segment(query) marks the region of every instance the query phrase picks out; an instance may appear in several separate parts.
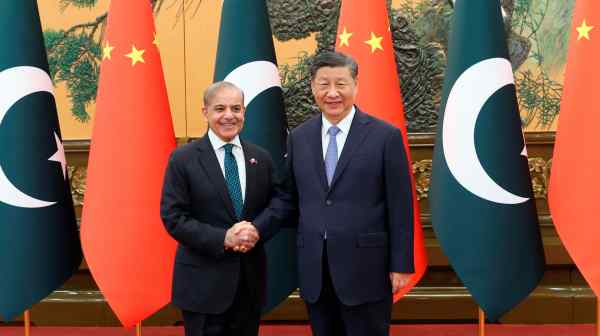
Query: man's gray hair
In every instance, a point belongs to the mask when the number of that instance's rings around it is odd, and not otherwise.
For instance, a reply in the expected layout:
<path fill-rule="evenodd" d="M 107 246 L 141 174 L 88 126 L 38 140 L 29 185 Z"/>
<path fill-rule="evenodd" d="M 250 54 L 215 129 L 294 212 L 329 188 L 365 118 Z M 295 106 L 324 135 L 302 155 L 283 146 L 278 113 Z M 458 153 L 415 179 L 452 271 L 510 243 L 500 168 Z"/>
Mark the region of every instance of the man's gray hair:
<path fill-rule="evenodd" d="M 230 82 L 224 81 L 219 81 L 212 84 L 206 88 L 204 92 L 203 99 L 204 106 L 208 106 L 211 100 L 217 92 L 225 88 L 228 88 L 236 90 L 241 94 L 242 100 L 242 104 L 244 100 L 244 95 L 243 90 L 234 84 Z"/>

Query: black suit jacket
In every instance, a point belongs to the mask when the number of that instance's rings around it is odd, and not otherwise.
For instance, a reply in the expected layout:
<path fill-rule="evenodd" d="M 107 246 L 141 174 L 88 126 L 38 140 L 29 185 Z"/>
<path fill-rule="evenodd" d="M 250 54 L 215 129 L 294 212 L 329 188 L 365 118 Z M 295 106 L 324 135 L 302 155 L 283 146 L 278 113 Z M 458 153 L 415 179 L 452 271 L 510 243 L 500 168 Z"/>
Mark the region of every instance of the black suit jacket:
<path fill-rule="evenodd" d="M 321 136 L 322 120 L 320 115 L 307 121 L 295 129 L 288 138 L 288 154 L 283 178 L 270 205 L 254 222 L 262 237 L 269 237 L 277 231 L 279 224 L 298 213 L 298 228 L 297 241 L 299 282 L 302 296 L 308 303 L 314 303 L 319 298 L 322 284 L 322 262 L 329 262 L 331 277 L 338 297 L 345 305 L 354 305 L 381 300 L 391 295 L 389 272 L 414 272 L 413 257 L 413 217 L 411 180 L 400 130 L 385 122 L 363 113 L 357 109 L 344 146 L 330 187 L 327 183 L 323 156 Z M 328 260 L 322 260 L 325 230 L 327 234 Z"/>
<path fill-rule="evenodd" d="M 246 272 L 246 279 L 250 286 L 254 287 L 259 299 L 264 299 L 265 263 L 264 241 L 256 245 L 254 249 L 245 254 L 224 250 L 224 242 L 226 231 L 237 222 L 233 207 L 219 163 L 208 137 L 205 137 L 180 147 L 171 154 L 165 175 L 161 203 L 161 216 L 168 233 L 178 241 L 173 278 L 172 300 L 175 305 L 184 310 L 210 314 L 222 313 L 231 305 L 237 288 L 241 270 Z M 246 191 L 242 219 L 252 221 L 268 203 L 273 191 L 273 163 L 269 154 L 258 146 L 242 141 L 242 145 L 246 163 Z"/>

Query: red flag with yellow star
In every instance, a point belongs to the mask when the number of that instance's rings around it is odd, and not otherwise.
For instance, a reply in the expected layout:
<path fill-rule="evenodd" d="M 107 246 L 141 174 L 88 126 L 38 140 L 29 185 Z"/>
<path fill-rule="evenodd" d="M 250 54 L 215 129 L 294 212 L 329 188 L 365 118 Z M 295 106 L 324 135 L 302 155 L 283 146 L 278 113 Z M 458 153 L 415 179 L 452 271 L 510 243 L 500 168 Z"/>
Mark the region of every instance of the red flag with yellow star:
<path fill-rule="evenodd" d="M 409 153 L 408 141 L 405 123 L 403 103 L 400 88 L 385 0 L 358 1 L 346 0 L 342 2 L 338 28 L 337 51 L 351 55 L 359 64 L 359 79 L 360 87 L 357 98 L 357 105 L 368 113 L 386 121 L 394 125 L 402 131 L 406 153 Z M 396 302 L 419 282 L 427 267 L 427 261 L 414 180 L 413 178 L 414 248 L 414 258 L 415 272 L 411 277 L 409 284 L 393 297 Z M 412 172 L 412 165 L 406 168 Z M 410 156 L 407 161 L 411 163 Z"/>
<path fill-rule="evenodd" d="M 562 100 L 554 151 L 552 169 L 549 188 L 549 204 L 554 224 L 568 252 L 597 296 L 600 295 L 600 249 L 597 241 L 600 236 L 600 228 L 598 216 L 596 212 L 597 194 L 600 185 L 597 175 L 597 168 L 600 164 L 600 157 L 597 153 L 600 143 L 597 129 L 600 124 L 600 98 L 598 94 L 598 78 L 600 78 L 600 69 L 597 65 L 597 61 L 600 56 L 600 3 L 596 0 L 578 0 L 575 4 Z"/>
<path fill-rule="evenodd" d="M 103 48 L 97 102 L 88 166 L 87 185 L 82 216 L 81 237 L 85 259 L 96 282 L 113 310 L 124 326 L 129 327 L 148 317 L 170 301 L 172 272 L 176 244 L 165 231 L 159 213 L 159 208 L 163 177 L 169 154 L 175 147 L 175 139 L 160 57 L 156 42 L 152 10 L 148 0 L 111 1 Z"/>

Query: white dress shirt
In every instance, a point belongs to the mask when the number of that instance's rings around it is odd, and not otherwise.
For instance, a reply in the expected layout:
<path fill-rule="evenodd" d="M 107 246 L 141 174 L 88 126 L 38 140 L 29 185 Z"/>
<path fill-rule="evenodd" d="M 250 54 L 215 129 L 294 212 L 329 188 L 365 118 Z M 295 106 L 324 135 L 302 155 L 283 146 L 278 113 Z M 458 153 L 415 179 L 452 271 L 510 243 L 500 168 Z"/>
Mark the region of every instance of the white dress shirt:
<path fill-rule="evenodd" d="M 246 170 L 245 159 L 243 149 L 240 141 L 239 136 L 235 136 L 230 142 L 226 142 L 219 138 L 213 131 L 209 129 L 208 134 L 209 139 L 217 157 L 222 173 L 225 179 L 225 170 L 224 166 L 225 152 L 224 146 L 228 143 L 233 144 L 232 153 L 235 158 L 237 164 L 243 201 L 245 201 L 246 181 Z"/>
<path fill-rule="evenodd" d="M 337 145 L 338 161 L 341 154 L 349 132 L 355 113 L 355 107 L 353 106 L 349 114 L 345 117 L 336 125 L 340 130 L 336 137 Z M 325 116 L 322 116 L 322 141 L 323 159 L 325 159 L 327 148 L 329 144 L 330 138 L 328 131 L 333 124 L 326 119 Z"/>

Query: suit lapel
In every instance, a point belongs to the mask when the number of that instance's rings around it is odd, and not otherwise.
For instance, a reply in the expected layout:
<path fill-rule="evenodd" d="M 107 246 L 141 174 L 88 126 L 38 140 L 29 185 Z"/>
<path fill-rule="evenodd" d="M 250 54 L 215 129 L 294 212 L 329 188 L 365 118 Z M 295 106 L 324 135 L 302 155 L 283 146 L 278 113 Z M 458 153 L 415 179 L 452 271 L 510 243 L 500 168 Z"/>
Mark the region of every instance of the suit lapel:
<path fill-rule="evenodd" d="M 250 160 L 255 158 L 255 154 L 246 143 L 242 141 L 242 145 L 244 153 L 244 157 L 246 172 L 246 184 L 245 195 L 242 213 L 242 218 L 246 218 L 248 215 L 248 211 L 253 208 L 251 207 L 254 203 L 254 197 L 256 188 L 257 172 L 258 164 L 251 164 Z"/>
<path fill-rule="evenodd" d="M 330 191 L 334 188 L 336 183 L 340 178 L 353 156 L 354 151 L 362 144 L 368 133 L 369 129 L 367 125 L 369 122 L 368 116 L 356 109 L 356 113 L 353 119 L 348 135 L 338 162 L 336 166 L 335 172 L 329 189 Z"/>
<path fill-rule="evenodd" d="M 311 127 L 307 141 L 309 142 L 310 149 L 310 153 L 313 153 L 313 159 L 317 174 L 322 187 L 324 191 L 327 191 L 328 187 L 325 166 L 323 155 L 322 134 L 322 118 L 319 114 L 319 117 L 317 117 L 312 121 Z"/>
<path fill-rule="evenodd" d="M 199 160 L 206 173 L 209 178 L 210 183 L 213 183 L 220 196 L 223 200 L 225 206 L 232 219 L 236 218 L 232 203 L 220 165 L 207 135 L 199 140 L 198 150 L 200 151 L 200 155 Z"/>

